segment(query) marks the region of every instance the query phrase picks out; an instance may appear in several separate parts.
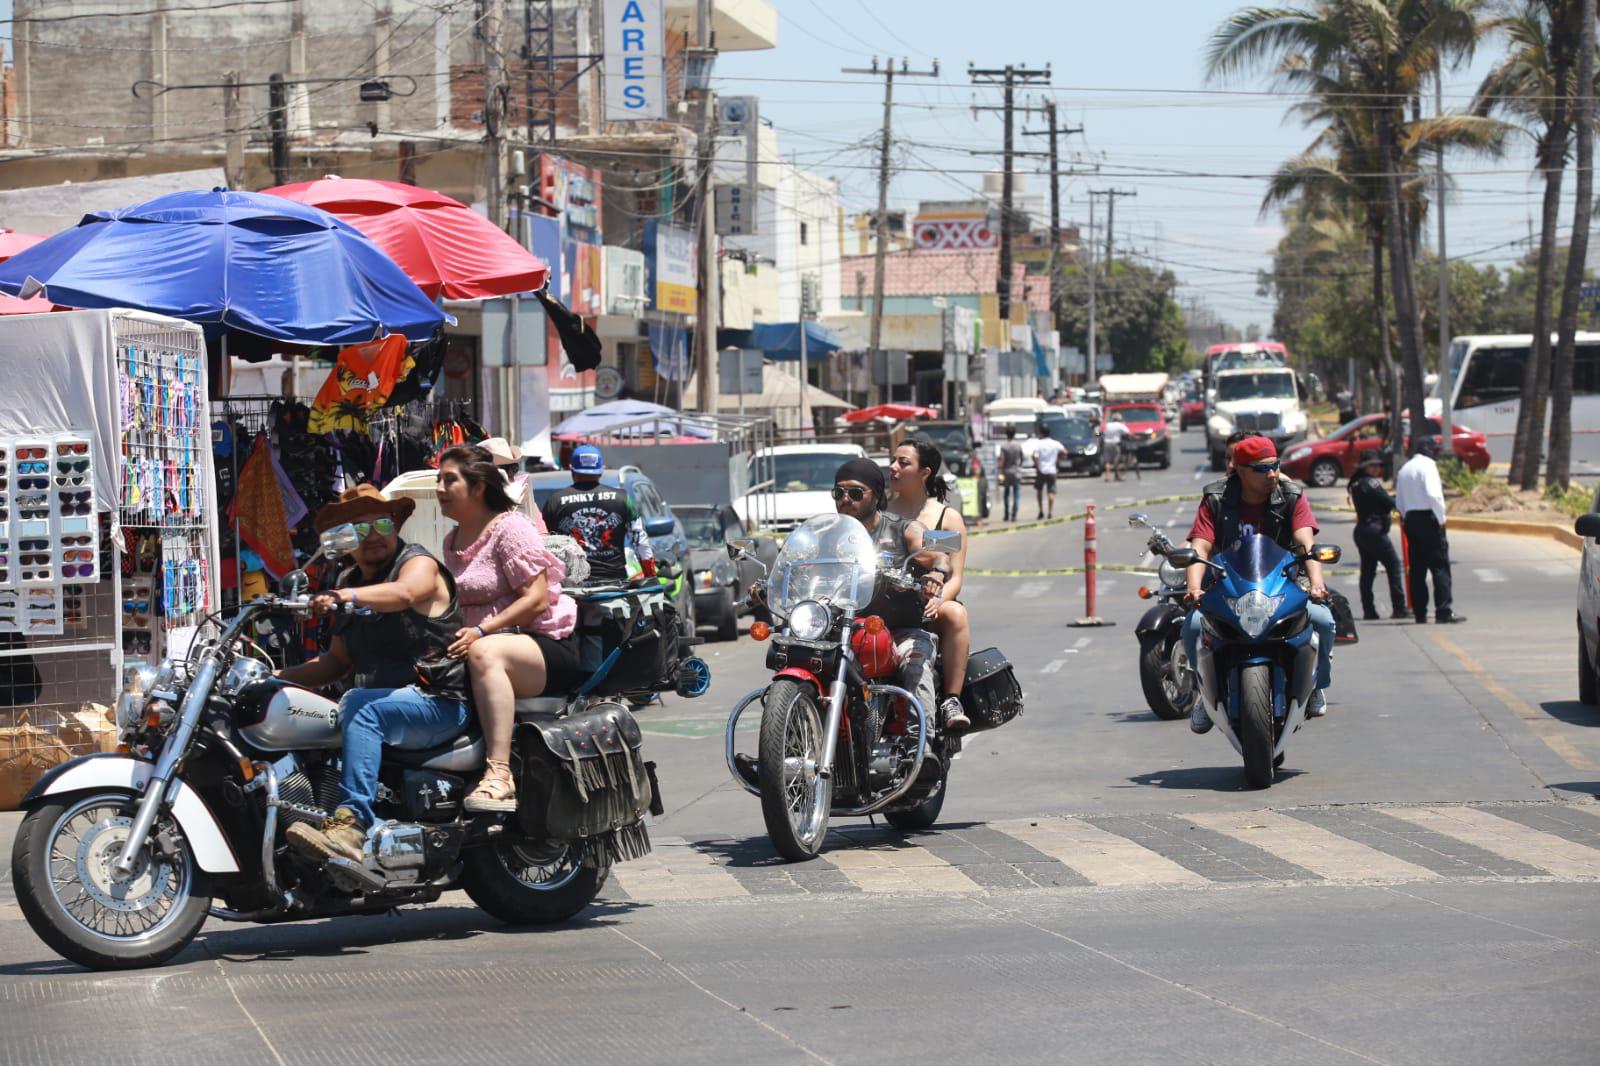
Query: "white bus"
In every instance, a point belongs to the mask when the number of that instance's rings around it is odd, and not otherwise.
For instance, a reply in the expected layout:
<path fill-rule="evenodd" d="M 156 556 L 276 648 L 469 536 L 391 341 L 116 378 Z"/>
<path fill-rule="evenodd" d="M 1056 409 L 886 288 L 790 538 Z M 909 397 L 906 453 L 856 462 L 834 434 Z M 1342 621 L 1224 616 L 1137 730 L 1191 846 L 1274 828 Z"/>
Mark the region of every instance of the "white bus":
<path fill-rule="evenodd" d="M 1524 373 L 1533 343 L 1532 334 L 1467 336 L 1454 338 L 1449 352 L 1454 390 L 1451 406 L 1452 419 L 1486 434 L 1493 459 L 1509 460 L 1518 414 Z M 1600 433 L 1600 333 L 1578 332 L 1575 342 L 1572 424 L 1575 434 Z M 1439 417 L 1445 378 L 1441 377 L 1426 405 L 1428 414 Z M 1552 339 L 1552 358 L 1556 340 Z"/>

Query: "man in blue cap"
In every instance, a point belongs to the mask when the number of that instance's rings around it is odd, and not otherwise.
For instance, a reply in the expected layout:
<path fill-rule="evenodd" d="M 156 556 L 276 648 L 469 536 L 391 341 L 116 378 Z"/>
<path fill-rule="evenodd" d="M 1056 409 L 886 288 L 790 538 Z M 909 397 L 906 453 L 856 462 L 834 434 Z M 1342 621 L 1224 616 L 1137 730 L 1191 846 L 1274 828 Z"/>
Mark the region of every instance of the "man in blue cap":
<path fill-rule="evenodd" d="M 551 495 L 541 508 L 549 533 L 570 536 L 582 546 L 590 563 L 590 583 L 600 585 L 622 584 L 627 582 L 625 546 L 632 546 L 646 577 L 653 577 L 657 571 L 651 543 L 624 490 L 601 483 L 604 466 L 601 450 L 591 445 L 583 445 L 573 450 L 569 464 L 574 484 Z"/>

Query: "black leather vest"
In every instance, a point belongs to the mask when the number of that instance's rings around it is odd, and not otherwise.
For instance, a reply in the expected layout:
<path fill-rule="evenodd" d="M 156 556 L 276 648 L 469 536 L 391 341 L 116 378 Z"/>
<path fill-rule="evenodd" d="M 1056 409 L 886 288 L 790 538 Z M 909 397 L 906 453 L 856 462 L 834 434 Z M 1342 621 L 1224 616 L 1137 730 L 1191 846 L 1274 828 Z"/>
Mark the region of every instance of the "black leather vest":
<path fill-rule="evenodd" d="M 1212 483 L 1204 487 L 1202 505 L 1209 509 L 1215 534 L 1213 554 L 1219 554 L 1229 549 L 1238 538 L 1242 505 L 1242 484 L 1236 476 Z M 1293 548 L 1293 513 L 1303 490 L 1298 484 L 1280 479 L 1267 502 L 1261 533 L 1286 549 Z"/>
<path fill-rule="evenodd" d="M 422 660 L 440 660 L 465 622 L 458 602 L 455 581 L 446 567 L 434 560 L 450 594 L 447 610 L 433 619 L 414 610 L 342 616 L 336 632 L 343 636 L 353 667 L 350 679 L 352 687 L 392 689 L 420 683 L 416 665 Z M 360 570 L 353 568 L 340 579 L 339 586 L 359 589 L 362 585 L 396 581 L 405 562 L 417 557 L 434 558 L 426 548 L 403 542 L 387 575 L 370 582 L 360 581 Z M 465 670 L 458 671 L 462 682 L 428 687 L 428 694 L 444 697 L 466 698 Z"/>

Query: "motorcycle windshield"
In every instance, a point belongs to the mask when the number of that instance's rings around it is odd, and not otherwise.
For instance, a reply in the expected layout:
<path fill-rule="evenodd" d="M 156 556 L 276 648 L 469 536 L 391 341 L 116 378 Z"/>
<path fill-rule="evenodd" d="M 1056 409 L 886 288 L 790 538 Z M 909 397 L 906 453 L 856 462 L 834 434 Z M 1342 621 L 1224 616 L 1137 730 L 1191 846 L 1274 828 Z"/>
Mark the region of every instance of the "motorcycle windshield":
<path fill-rule="evenodd" d="M 1241 537 L 1236 544 L 1221 556 L 1218 561 L 1225 565 L 1237 581 L 1249 585 L 1270 584 L 1272 579 L 1292 560 L 1292 556 L 1276 542 L 1266 536 L 1257 534 Z"/>
<path fill-rule="evenodd" d="M 817 600 L 853 613 L 871 599 L 876 573 L 876 553 L 872 537 L 857 519 L 837 514 L 817 516 L 796 527 L 787 537 L 774 565 L 769 585 L 769 603 L 776 612 L 785 617 L 790 615 L 794 606 L 805 600 Z"/>

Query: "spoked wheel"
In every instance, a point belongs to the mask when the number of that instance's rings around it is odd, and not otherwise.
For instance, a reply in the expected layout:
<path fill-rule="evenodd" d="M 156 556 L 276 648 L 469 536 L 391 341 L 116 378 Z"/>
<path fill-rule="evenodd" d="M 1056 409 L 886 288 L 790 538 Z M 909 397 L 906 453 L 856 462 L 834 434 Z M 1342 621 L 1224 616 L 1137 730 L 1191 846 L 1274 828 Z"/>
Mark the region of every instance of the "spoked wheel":
<path fill-rule="evenodd" d="M 160 821 L 127 876 L 113 868 L 122 851 L 138 809 L 138 798 L 125 792 L 68 796 L 37 806 L 24 820 L 14 843 L 12 867 L 20 908 L 36 934 L 63 957 L 98 971 L 160 965 L 188 945 L 206 920 L 211 902 L 209 876 L 197 868 L 192 851 L 170 819 Z"/>
<path fill-rule="evenodd" d="M 1187 717 L 1198 697 L 1198 678 L 1189 660 L 1184 642 L 1180 637 L 1174 641 L 1167 659 L 1162 681 L 1163 689 L 1169 703 L 1177 713 L 1175 717 Z"/>
<path fill-rule="evenodd" d="M 831 810 L 832 780 L 818 773 L 823 744 L 823 725 L 814 688 L 791 679 L 778 679 L 770 685 L 764 700 L 758 752 L 758 774 L 763 815 L 767 830 L 779 854 L 792 861 L 806 861 L 816 856 L 822 848 Z"/>
<path fill-rule="evenodd" d="M 1148 706 L 1157 717 L 1166 720 L 1173 720 L 1186 716 L 1194 696 L 1193 689 L 1173 677 L 1179 656 L 1186 660 L 1181 639 L 1170 654 L 1167 649 L 1165 640 L 1158 634 L 1152 633 L 1143 638 L 1140 660 L 1140 680 Z"/>
<path fill-rule="evenodd" d="M 1275 776 L 1272 684 L 1270 667 L 1263 662 L 1244 666 L 1240 679 L 1240 739 L 1247 782 L 1254 788 L 1266 788 L 1272 784 Z"/>
<path fill-rule="evenodd" d="M 497 919 L 515 925 L 551 924 L 566 921 L 594 901 L 609 874 L 609 864 L 586 859 L 583 843 L 519 839 L 488 844 L 468 850 L 464 857 L 462 887 L 477 905 Z"/>

